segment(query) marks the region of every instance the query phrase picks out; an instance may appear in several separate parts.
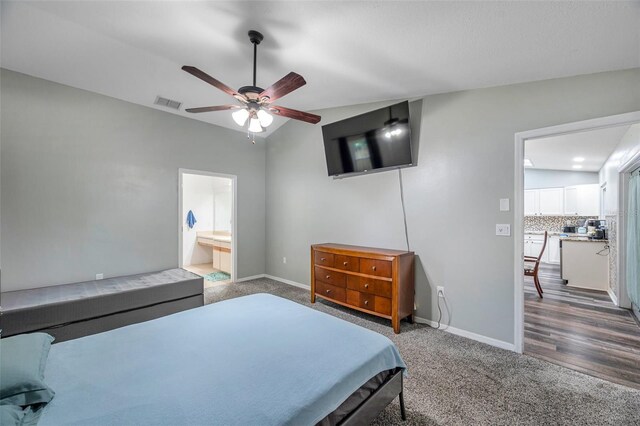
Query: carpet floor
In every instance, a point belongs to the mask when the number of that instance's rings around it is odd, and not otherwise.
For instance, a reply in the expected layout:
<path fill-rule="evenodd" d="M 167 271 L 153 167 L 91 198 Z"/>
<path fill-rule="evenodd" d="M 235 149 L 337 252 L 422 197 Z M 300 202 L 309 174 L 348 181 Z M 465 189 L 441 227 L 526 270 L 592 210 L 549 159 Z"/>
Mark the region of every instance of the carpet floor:
<path fill-rule="evenodd" d="M 402 333 L 395 336 L 388 321 L 322 301 L 310 304 L 308 291 L 268 279 L 259 279 L 205 289 L 205 304 L 255 293 L 268 293 L 286 298 L 378 332 L 390 338 L 397 346 L 408 368 L 408 375 L 404 382 L 405 401 L 407 410 L 407 422 L 401 422 L 397 399 L 380 414 L 373 425 L 515 425 L 640 425 L 640 391 L 612 383 L 527 356 L 500 349 L 423 325 L 402 323 Z"/>

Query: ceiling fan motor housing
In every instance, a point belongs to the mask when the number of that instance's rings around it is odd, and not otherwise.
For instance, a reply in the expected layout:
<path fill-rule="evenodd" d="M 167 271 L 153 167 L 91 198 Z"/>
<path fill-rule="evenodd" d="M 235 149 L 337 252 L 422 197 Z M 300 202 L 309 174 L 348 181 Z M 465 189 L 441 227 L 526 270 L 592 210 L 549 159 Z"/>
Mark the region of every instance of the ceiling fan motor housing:
<path fill-rule="evenodd" d="M 253 100 L 258 100 L 259 94 L 263 92 L 265 90 L 261 88 L 256 86 L 244 86 L 238 89 L 238 93 L 239 93 L 247 97 L 248 99 Z"/>
<path fill-rule="evenodd" d="M 258 45 L 264 39 L 263 35 L 259 32 L 255 30 L 249 30 L 248 33 L 251 43 Z"/>

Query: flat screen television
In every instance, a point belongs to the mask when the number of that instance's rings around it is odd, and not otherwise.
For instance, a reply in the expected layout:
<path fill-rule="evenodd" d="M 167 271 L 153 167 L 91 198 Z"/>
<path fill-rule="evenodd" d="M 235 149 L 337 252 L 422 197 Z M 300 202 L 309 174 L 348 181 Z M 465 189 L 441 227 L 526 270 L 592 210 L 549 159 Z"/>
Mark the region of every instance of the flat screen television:
<path fill-rule="evenodd" d="M 322 126 L 326 161 L 329 176 L 340 177 L 409 166 L 413 163 L 412 154 L 409 109 L 408 101 L 394 105 L 336 122 Z"/>

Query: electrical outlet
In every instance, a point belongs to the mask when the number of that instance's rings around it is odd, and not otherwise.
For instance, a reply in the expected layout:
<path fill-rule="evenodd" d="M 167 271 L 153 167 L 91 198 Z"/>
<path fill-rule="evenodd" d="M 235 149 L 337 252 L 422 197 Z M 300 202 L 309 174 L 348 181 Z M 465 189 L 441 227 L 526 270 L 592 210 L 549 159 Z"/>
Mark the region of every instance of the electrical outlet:
<path fill-rule="evenodd" d="M 286 257 L 283 257 L 282 259 L 282 263 L 285 264 L 287 263 L 287 261 Z"/>
<path fill-rule="evenodd" d="M 104 274 L 103 273 L 99 273 L 95 275 L 97 281 L 98 280 L 102 280 L 104 278 Z"/>
<path fill-rule="evenodd" d="M 445 297 L 444 288 L 443 286 L 437 286 L 437 292 L 438 296 L 443 298 Z"/>

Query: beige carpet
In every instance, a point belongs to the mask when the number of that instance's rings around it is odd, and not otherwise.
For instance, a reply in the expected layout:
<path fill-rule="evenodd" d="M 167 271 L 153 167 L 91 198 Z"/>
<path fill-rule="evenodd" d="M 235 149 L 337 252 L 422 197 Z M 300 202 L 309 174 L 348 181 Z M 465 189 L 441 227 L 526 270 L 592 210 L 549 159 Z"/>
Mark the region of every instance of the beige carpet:
<path fill-rule="evenodd" d="M 405 400 L 408 418 L 406 422 L 400 421 L 398 400 L 386 408 L 377 419 L 374 425 L 530 425 L 640 425 L 640 391 L 611 383 L 524 355 L 520 355 L 457 336 L 422 325 L 402 323 L 402 334 L 395 335 L 387 321 L 353 311 L 327 302 L 309 303 L 308 291 L 267 279 L 259 279 L 251 281 L 210 288 L 205 291 L 206 303 L 262 292 L 284 297 L 378 332 L 390 338 L 398 347 L 408 367 L 408 376 L 405 380 Z"/>

